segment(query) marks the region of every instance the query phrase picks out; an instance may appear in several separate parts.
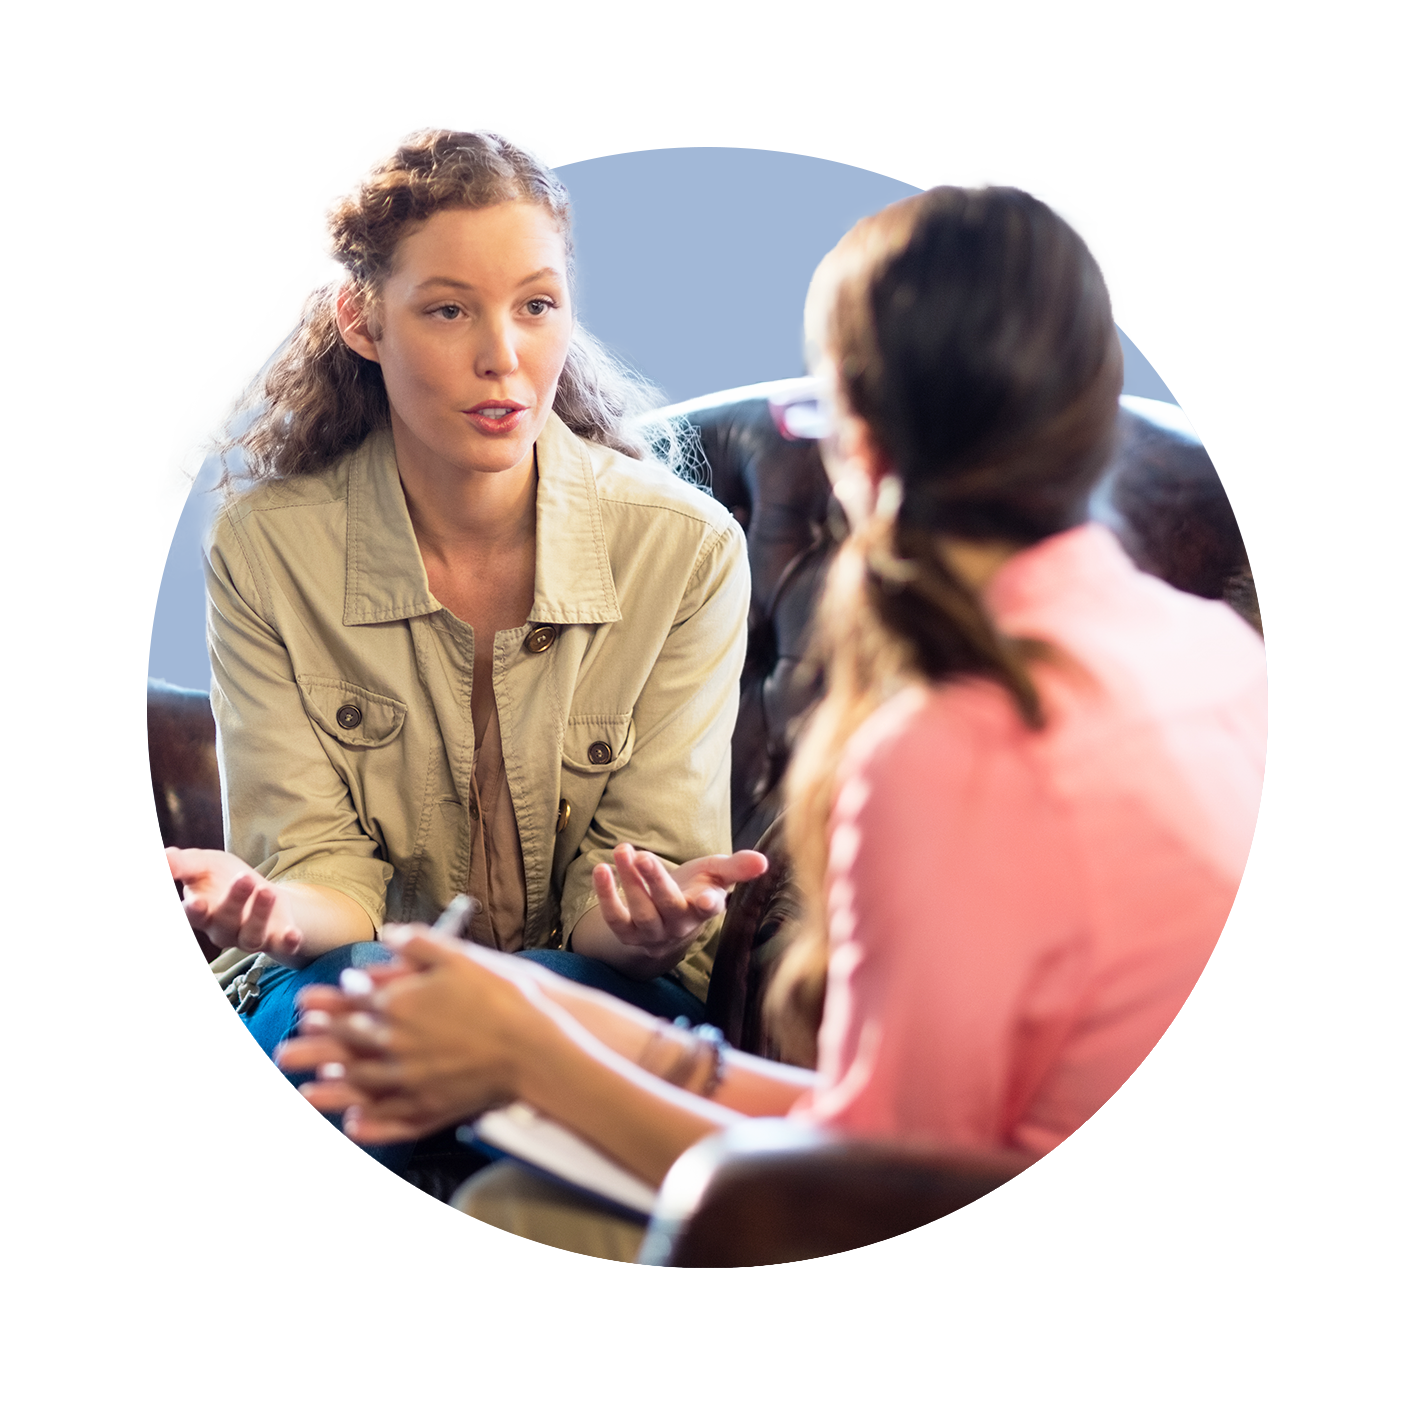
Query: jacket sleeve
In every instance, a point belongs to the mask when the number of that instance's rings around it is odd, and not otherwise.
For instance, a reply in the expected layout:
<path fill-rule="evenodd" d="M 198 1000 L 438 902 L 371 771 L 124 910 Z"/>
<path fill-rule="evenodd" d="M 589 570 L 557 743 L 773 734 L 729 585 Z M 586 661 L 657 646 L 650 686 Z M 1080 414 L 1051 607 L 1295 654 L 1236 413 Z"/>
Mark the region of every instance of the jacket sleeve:
<path fill-rule="evenodd" d="M 306 711 L 285 644 L 271 624 L 270 590 L 228 509 L 217 516 L 206 546 L 207 624 L 212 673 L 211 699 L 216 725 L 226 847 L 272 881 L 301 882 L 330 887 L 356 901 L 377 928 L 382 922 L 392 866 L 381 858 L 379 845 L 362 828 L 345 782 L 332 763 Z"/>
<path fill-rule="evenodd" d="M 561 923 L 567 940 L 580 919 L 597 903 L 591 876 L 596 864 L 611 861 L 614 847 L 624 840 L 674 863 L 731 851 L 731 750 L 746 643 L 751 584 L 745 537 L 734 519 L 708 539 L 689 579 L 671 629 L 634 708 L 634 744 L 630 760 L 611 777 L 578 854 L 568 868 L 562 894 Z M 705 998 L 720 920 L 712 920 L 704 928 L 675 972 L 680 982 L 700 998 Z"/>

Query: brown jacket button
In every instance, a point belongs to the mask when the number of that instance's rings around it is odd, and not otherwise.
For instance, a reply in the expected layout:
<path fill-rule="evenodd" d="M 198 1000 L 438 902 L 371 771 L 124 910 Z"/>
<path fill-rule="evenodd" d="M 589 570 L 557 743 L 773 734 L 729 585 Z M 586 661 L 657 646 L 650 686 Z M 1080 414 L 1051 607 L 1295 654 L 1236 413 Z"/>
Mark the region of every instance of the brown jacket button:
<path fill-rule="evenodd" d="M 562 798 L 559 803 L 555 829 L 557 834 L 562 832 L 568 824 L 571 813 L 571 808 L 569 802 Z"/>
<path fill-rule="evenodd" d="M 352 704 L 345 704 L 338 709 L 335 716 L 337 724 L 344 730 L 352 730 L 358 727 L 362 720 L 362 712 L 358 707 Z"/>
<path fill-rule="evenodd" d="M 547 650 L 556 639 L 558 631 L 554 626 L 546 625 L 541 625 L 530 631 L 525 640 L 525 646 L 528 651 L 535 653 L 541 653 Z"/>
<path fill-rule="evenodd" d="M 610 763 L 613 754 L 608 742 L 598 741 L 591 744 L 588 750 L 588 756 L 591 763 L 598 766 L 606 765 Z"/>

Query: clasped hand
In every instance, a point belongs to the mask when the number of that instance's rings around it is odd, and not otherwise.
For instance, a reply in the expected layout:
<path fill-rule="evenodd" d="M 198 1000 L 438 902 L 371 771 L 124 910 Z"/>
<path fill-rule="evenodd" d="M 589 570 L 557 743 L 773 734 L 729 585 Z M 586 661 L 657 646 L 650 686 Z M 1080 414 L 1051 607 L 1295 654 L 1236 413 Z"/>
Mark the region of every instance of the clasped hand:
<path fill-rule="evenodd" d="M 301 1086 L 302 1094 L 322 1112 L 344 1112 L 344 1131 L 361 1144 L 412 1140 L 515 1099 L 518 1088 L 518 1060 L 546 1042 L 555 1029 L 554 1004 L 534 985 L 535 966 L 474 945 L 440 941 L 423 926 L 388 926 L 384 940 L 399 954 L 397 962 L 363 969 L 373 988 L 366 996 L 319 984 L 299 994 L 300 1034 L 278 1047 L 275 1060 L 286 1072 L 314 1072 L 316 1079 Z"/>

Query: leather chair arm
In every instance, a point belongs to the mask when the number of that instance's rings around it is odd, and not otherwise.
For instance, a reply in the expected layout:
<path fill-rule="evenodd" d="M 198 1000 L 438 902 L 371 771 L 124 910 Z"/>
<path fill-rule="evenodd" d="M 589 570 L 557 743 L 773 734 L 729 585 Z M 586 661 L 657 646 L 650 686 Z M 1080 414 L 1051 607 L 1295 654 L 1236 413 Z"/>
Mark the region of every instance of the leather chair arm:
<path fill-rule="evenodd" d="M 970 1204 L 1027 1168 L 1036 1156 L 1008 1151 L 935 1151 L 901 1144 L 840 1140 L 807 1125 L 782 1119 L 744 1120 L 690 1148 L 674 1165 L 662 1185 L 639 1258 L 640 1263 L 671 1266 L 716 1267 L 758 1266 L 805 1260 L 866 1246 L 910 1231 Z"/>

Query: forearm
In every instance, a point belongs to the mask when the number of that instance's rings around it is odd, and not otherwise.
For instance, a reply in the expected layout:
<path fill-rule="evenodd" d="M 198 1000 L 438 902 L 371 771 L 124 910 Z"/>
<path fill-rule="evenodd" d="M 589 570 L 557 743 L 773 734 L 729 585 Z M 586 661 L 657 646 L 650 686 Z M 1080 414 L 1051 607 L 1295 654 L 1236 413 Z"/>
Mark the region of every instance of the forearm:
<path fill-rule="evenodd" d="M 697 1141 L 740 1118 L 739 1113 L 674 1086 L 647 1073 L 603 1043 L 569 1015 L 561 1015 L 520 1059 L 516 1081 L 517 1095 L 541 1113 L 580 1133 L 598 1148 L 657 1187 L 676 1159 Z"/>
<path fill-rule="evenodd" d="M 660 1019 L 604 993 L 538 969 L 536 984 L 589 1034 L 624 1060 L 638 1065 L 652 1050 L 655 1059 L 662 1057 L 665 1066 L 671 1066 L 675 1054 L 665 1041 L 680 1040 L 684 1050 L 693 1044 L 689 1034 L 667 1026 Z M 747 1116 L 785 1115 L 799 1098 L 814 1089 L 817 1073 L 728 1048 L 723 1074 L 711 1098 L 724 1108 Z"/>
<path fill-rule="evenodd" d="M 363 909 L 348 896 L 330 887 L 311 883 L 277 881 L 272 884 L 304 938 L 289 964 L 299 967 L 322 955 L 347 944 L 372 940 L 376 932 L 372 921 Z"/>

